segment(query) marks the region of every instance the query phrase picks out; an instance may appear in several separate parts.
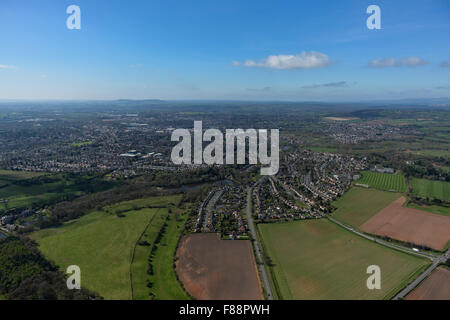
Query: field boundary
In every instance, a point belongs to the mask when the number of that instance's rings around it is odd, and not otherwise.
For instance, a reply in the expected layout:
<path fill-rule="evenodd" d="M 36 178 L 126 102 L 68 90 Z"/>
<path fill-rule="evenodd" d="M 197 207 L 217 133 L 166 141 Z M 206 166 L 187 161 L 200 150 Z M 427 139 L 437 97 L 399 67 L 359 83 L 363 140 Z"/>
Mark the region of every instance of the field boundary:
<path fill-rule="evenodd" d="M 142 238 L 145 233 L 157 214 L 159 213 L 160 208 L 157 208 L 157 209 L 152 216 L 146 226 L 137 240 L 133 247 L 131 260 L 130 263 L 129 273 L 130 281 L 131 296 L 131 300 L 134 300 L 133 286 L 132 273 L 132 266 L 134 261 L 136 248 L 138 244 Z"/>

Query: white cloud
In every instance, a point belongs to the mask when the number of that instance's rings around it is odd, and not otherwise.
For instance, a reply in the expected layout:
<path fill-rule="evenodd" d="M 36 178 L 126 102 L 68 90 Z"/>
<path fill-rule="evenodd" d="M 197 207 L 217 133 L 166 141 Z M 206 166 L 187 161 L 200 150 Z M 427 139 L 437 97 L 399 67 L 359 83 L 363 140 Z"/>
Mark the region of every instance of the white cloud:
<path fill-rule="evenodd" d="M 369 62 L 369 66 L 373 68 L 399 67 L 403 66 L 412 67 L 422 66 L 428 64 L 428 62 L 418 57 L 406 57 L 401 59 L 391 58 L 382 58 L 371 60 Z"/>
<path fill-rule="evenodd" d="M 450 60 L 445 60 L 447 61 L 443 61 L 440 65 L 442 67 L 450 67 Z"/>
<path fill-rule="evenodd" d="M 267 68 L 284 70 L 293 69 L 308 69 L 319 68 L 324 67 L 330 65 L 329 57 L 325 54 L 318 52 L 310 51 L 312 52 L 306 52 L 304 51 L 299 54 L 293 55 L 272 55 L 262 60 L 258 61 L 251 60 L 247 60 L 242 64 L 247 67 L 263 67 Z"/>
<path fill-rule="evenodd" d="M 394 58 L 383 58 L 381 59 L 376 59 L 369 61 L 369 66 L 375 68 L 380 68 L 397 66 L 397 60 Z"/>
<path fill-rule="evenodd" d="M 4 65 L 0 64 L 0 69 L 14 69 L 17 67 L 10 65 Z"/>
<path fill-rule="evenodd" d="M 446 90 L 450 89 L 450 85 L 445 85 L 441 86 L 437 86 L 436 89 Z"/>
<path fill-rule="evenodd" d="M 421 66 L 428 64 L 428 62 L 420 58 L 416 57 L 405 57 L 407 58 L 403 58 L 400 63 L 401 63 L 402 66 L 414 67 Z"/>
<path fill-rule="evenodd" d="M 333 82 L 321 84 L 315 84 L 302 86 L 301 88 L 306 89 L 313 89 L 327 87 L 344 88 L 349 87 L 348 83 L 345 81 L 341 81 L 339 82 Z"/>
<path fill-rule="evenodd" d="M 232 66 L 240 66 L 241 65 L 240 62 L 233 60 L 231 63 Z"/>

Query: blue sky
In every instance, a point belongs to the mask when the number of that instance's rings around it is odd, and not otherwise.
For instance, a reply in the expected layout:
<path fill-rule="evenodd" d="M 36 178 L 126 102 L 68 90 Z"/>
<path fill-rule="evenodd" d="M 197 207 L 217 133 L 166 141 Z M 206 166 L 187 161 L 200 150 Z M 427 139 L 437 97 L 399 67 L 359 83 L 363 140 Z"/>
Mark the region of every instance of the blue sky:
<path fill-rule="evenodd" d="M 348 0 L 332 1 L 244 1 L 226 0 L 221 1 L 87 0 L 0 0 L 0 99 L 114 99 L 118 98 L 288 100 L 342 101 L 434 97 L 450 97 L 450 0 L 412 1 Z M 66 26 L 66 8 L 73 3 L 81 8 L 81 30 L 69 30 Z M 366 8 L 373 3 L 381 8 L 381 30 L 368 30 Z"/>

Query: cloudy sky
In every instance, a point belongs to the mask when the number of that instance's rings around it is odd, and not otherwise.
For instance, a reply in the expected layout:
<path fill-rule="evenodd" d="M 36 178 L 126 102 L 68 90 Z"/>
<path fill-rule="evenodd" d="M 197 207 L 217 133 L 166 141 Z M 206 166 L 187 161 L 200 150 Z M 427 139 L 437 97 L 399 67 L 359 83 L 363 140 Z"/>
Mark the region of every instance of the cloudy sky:
<path fill-rule="evenodd" d="M 355 100 L 450 97 L 450 0 L 413 1 L 350 0 L 332 1 L 284 1 L 208 0 L 202 1 L 142 0 L 0 0 L 0 99 L 114 99 L 118 98 L 288 100 L 349 101 Z M 367 7 L 376 3 L 381 9 L 381 30 L 369 30 L 366 25 Z M 74 4 L 81 8 L 81 30 L 68 30 L 66 7 Z"/>

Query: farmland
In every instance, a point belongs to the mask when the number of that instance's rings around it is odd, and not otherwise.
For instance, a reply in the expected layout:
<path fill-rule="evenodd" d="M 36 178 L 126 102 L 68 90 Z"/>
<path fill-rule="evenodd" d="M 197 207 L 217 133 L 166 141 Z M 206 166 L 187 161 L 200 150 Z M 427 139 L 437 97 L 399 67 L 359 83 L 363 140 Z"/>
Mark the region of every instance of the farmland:
<path fill-rule="evenodd" d="M 272 262 L 272 270 L 276 280 L 279 296 L 283 299 L 386 299 L 390 298 L 429 263 L 425 260 L 377 245 L 353 234 L 327 220 L 312 220 L 278 224 L 259 224 L 265 248 Z M 366 286 L 367 275 L 366 270 L 369 265 L 379 265 L 383 275 L 381 290 L 368 290 Z"/>
<path fill-rule="evenodd" d="M 58 201 L 65 200 L 91 192 L 101 191 L 106 189 L 113 185 L 113 183 L 105 181 L 101 178 L 86 176 L 82 176 L 72 177 L 59 174 L 55 175 L 46 175 L 38 173 L 11 171 L 0 170 L 0 199 L 4 199 L 8 200 L 8 209 L 21 208 L 26 208 L 30 206 L 40 206 L 53 201 Z M 1 210 L 7 209 L 2 205 Z"/>
<path fill-rule="evenodd" d="M 210 234 L 193 234 L 185 236 L 181 240 L 177 254 L 178 259 L 176 269 L 180 279 L 183 283 L 187 291 L 195 298 L 200 300 L 211 299 L 228 300 L 232 299 L 239 300 L 258 300 L 263 299 L 251 243 L 247 240 L 220 240 L 217 234 L 208 233 Z"/>
<path fill-rule="evenodd" d="M 377 213 L 400 196 L 398 194 L 390 192 L 377 190 L 353 187 L 343 195 L 343 196 L 332 204 L 337 207 L 337 209 L 332 216 L 341 222 L 352 226 L 358 227 L 368 220 Z"/>
<path fill-rule="evenodd" d="M 438 250 L 443 250 L 450 239 L 450 218 L 443 215 L 439 215 L 419 210 L 408 208 L 402 206 L 406 199 L 401 197 L 383 209 L 360 227 L 362 231 L 403 241 L 413 243 L 417 245 L 424 246 Z"/>
<path fill-rule="evenodd" d="M 150 221 L 161 223 L 161 216 L 167 215 L 167 209 L 147 208 L 142 206 L 158 206 L 172 202 L 177 203 L 179 196 L 169 196 L 167 197 L 157 197 L 140 200 L 123 202 L 112 206 L 106 207 L 101 211 L 92 212 L 78 219 L 65 223 L 62 227 L 42 230 L 31 235 L 39 243 L 41 252 L 47 257 L 55 262 L 64 269 L 71 264 L 80 266 L 82 274 L 82 286 L 95 291 L 107 299 L 131 299 L 130 265 L 134 247 Z M 139 289 L 146 285 L 144 276 L 136 272 L 134 286 Z M 142 258 L 138 253 L 139 257 L 135 260 L 136 266 L 143 267 L 145 272 L 146 265 L 139 264 Z M 112 214 L 120 209 L 121 215 Z"/>
<path fill-rule="evenodd" d="M 450 217 L 450 207 L 447 207 L 435 205 L 420 205 L 412 203 L 410 203 L 409 202 L 408 207 L 420 210 L 426 211 L 431 213 L 443 215 L 449 217 Z"/>
<path fill-rule="evenodd" d="M 427 278 L 411 293 L 406 297 L 406 300 L 450 300 L 450 270 L 443 267 L 439 267 L 433 271 L 431 275 Z"/>
<path fill-rule="evenodd" d="M 410 183 L 412 187 L 414 193 L 418 195 L 423 197 L 434 198 L 442 200 L 450 200 L 450 182 L 440 181 L 436 181 L 424 179 L 413 178 Z"/>
<path fill-rule="evenodd" d="M 362 178 L 356 182 L 361 184 L 365 184 L 371 187 L 376 189 L 387 190 L 391 190 L 401 192 L 405 192 L 407 189 L 404 176 L 401 174 L 390 174 L 380 173 L 368 171 L 362 171 Z"/>
<path fill-rule="evenodd" d="M 160 242 L 159 247 L 156 251 L 153 261 L 154 271 L 154 275 L 150 276 L 149 278 L 153 285 L 151 290 L 157 299 L 170 300 L 174 299 L 179 300 L 189 299 L 189 297 L 180 284 L 176 276 L 174 268 L 174 259 L 176 252 L 176 248 L 183 225 L 187 217 L 185 216 L 173 217 L 169 217 L 168 224 L 166 231 Z"/>

